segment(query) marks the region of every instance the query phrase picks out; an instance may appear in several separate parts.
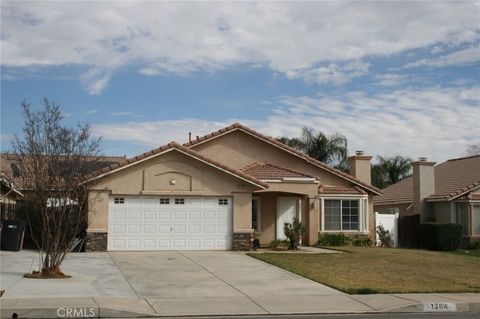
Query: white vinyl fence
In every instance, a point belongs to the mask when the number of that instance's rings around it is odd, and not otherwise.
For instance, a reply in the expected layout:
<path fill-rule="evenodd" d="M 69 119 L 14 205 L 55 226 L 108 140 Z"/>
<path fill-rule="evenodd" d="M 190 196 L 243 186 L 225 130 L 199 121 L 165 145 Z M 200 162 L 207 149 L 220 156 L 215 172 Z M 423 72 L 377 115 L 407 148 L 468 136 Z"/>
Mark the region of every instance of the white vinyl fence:
<path fill-rule="evenodd" d="M 398 247 L 398 217 L 399 217 L 398 213 L 394 214 L 381 214 L 377 212 L 375 214 L 375 221 L 376 225 L 375 230 L 378 226 L 383 225 L 384 229 L 390 231 L 388 232 L 392 235 L 393 241 L 393 247 Z M 376 232 L 376 242 L 378 245 L 379 241 L 378 234 Z"/>

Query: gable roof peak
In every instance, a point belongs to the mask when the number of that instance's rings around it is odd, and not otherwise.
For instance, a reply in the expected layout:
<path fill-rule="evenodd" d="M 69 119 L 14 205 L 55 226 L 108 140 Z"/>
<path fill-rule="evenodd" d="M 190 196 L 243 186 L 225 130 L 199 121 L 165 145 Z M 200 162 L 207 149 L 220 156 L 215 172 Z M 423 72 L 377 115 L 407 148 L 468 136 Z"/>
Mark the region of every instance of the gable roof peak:
<path fill-rule="evenodd" d="M 240 123 L 236 122 L 231 125 L 216 131 L 210 133 L 183 144 L 186 147 L 191 148 L 199 144 L 202 144 L 210 140 L 234 131 L 237 129 L 244 131 L 246 133 L 283 150 L 301 158 L 310 163 L 346 180 L 366 189 L 373 193 L 378 195 L 383 194 L 381 190 L 373 186 L 363 182 L 348 174 L 334 168 L 324 163 L 309 156 L 304 153 L 261 133 L 250 128 Z"/>

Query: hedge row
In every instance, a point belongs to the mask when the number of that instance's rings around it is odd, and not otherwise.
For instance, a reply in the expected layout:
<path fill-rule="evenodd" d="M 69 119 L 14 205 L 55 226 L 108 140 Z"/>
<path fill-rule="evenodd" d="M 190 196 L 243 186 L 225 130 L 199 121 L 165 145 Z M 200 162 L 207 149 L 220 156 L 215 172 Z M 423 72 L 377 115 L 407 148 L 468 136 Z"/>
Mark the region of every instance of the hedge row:
<path fill-rule="evenodd" d="M 423 223 L 418 225 L 418 236 L 420 248 L 430 249 L 428 250 L 447 251 L 456 250 L 459 246 L 461 242 L 462 238 L 462 226 L 458 224 L 442 223 L 435 223 Z"/>

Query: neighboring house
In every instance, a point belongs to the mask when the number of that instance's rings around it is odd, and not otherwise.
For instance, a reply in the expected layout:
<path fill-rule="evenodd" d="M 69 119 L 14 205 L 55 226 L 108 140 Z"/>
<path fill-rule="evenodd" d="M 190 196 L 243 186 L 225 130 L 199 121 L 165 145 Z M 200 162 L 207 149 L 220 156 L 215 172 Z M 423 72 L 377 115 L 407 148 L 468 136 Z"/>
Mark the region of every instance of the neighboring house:
<path fill-rule="evenodd" d="M 4 174 L 0 172 L 0 210 L 1 214 L 0 218 L 1 220 L 13 218 L 15 215 L 15 209 L 16 201 L 24 196 L 17 188 L 10 179 L 7 178 Z"/>
<path fill-rule="evenodd" d="M 2 178 L 9 181 L 23 196 L 20 198 L 17 197 L 17 201 L 28 201 L 31 195 L 32 186 L 33 180 L 22 180 L 21 167 L 18 162 L 21 161 L 28 162 L 28 157 L 20 158 L 16 155 L 9 153 L 0 153 L 0 170 Z M 91 167 L 89 167 L 89 171 L 93 172 L 104 167 L 106 167 L 126 159 L 126 157 L 104 156 L 89 156 L 84 159 L 91 162 Z"/>
<path fill-rule="evenodd" d="M 240 124 L 233 125 L 181 145 L 174 142 L 92 173 L 86 180 L 89 190 L 89 225 L 87 231 L 87 250 L 200 250 L 204 249 L 233 250 L 250 249 L 253 238 L 258 238 L 262 245 L 267 245 L 274 239 L 285 239 L 283 225 L 297 216 L 306 226 L 306 233 L 302 240 L 304 244 L 313 245 L 317 243 L 319 232 L 340 232 L 362 235 L 374 234 L 373 205 L 373 195 L 380 195 L 381 191 L 370 184 L 370 157 L 360 153 L 349 158 L 352 175 L 341 172 L 300 152 Z"/>
<path fill-rule="evenodd" d="M 413 175 L 383 190 L 383 195 L 374 197 L 374 208 L 377 213 L 394 213 L 398 212 L 400 216 L 420 215 L 420 221 L 432 221 L 457 223 L 463 225 L 463 234 L 465 240 L 480 239 L 480 155 L 461 158 L 452 159 L 438 165 L 433 162 L 428 162 L 425 158 L 412 163 L 413 169 Z"/>

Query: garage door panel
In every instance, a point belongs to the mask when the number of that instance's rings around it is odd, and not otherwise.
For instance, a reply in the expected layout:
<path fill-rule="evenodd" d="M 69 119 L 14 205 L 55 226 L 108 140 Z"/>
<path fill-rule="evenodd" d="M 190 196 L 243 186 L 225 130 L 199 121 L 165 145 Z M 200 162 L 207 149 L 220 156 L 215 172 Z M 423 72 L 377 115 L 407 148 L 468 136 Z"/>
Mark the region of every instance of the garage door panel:
<path fill-rule="evenodd" d="M 112 228 L 113 234 L 119 234 L 119 235 L 127 233 L 126 232 L 126 225 L 122 224 L 114 224 Z"/>
<path fill-rule="evenodd" d="M 171 230 L 171 226 L 169 225 L 160 225 L 158 226 L 159 230 L 159 233 L 162 234 L 170 234 Z"/>
<path fill-rule="evenodd" d="M 144 224 L 143 226 L 143 230 L 145 234 L 156 234 L 156 232 L 157 226 L 154 224 Z"/>
<path fill-rule="evenodd" d="M 137 221 L 141 219 L 141 211 L 134 210 L 130 210 L 128 213 L 128 219 L 133 221 Z"/>
<path fill-rule="evenodd" d="M 167 211 L 160 211 L 158 214 L 159 221 L 160 220 L 170 220 L 171 218 L 171 212 Z"/>
<path fill-rule="evenodd" d="M 114 210 L 112 214 L 112 219 L 115 220 L 119 220 L 124 221 L 126 217 L 126 211 L 122 210 Z"/>
<path fill-rule="evenodd" d="M 146 220 L 156 220 L 156 216 L 157 214 L 155 210 L 144 210 L 143 213 L 143 219 Z"/>
<path fill-rule="evenodd" d="M 215 218 L 215 213 L 210 211 L 208 211 L 203 213 L 203 219 L 206 220 L 214 220 Z"/>
<path fill-rule="evenodd" d="M 172 214 L 174 215 L 174 219 L 177 220 L 185 220 L 186 218 L 186 212 L 184 211 L 176 211 Z"/>
<path fill-rule="evenodd" d="M 226 197 L 218 198 L 192 197 L 164 196 L 117 197 L 111 198 L 109 204 L 109 225 L 108 250 L 173 250 L 230 249 L 232 240 L 232 223 L 231 200 Z"/>

